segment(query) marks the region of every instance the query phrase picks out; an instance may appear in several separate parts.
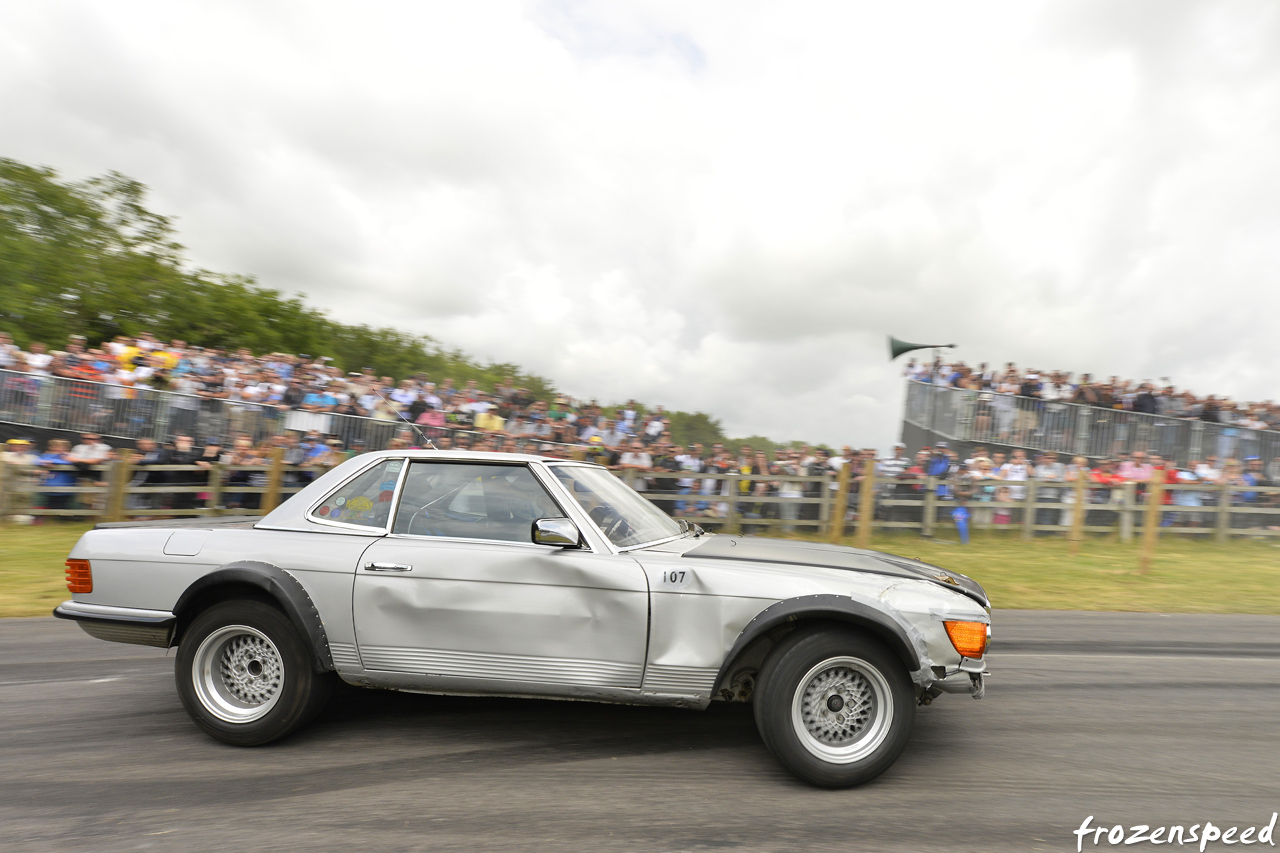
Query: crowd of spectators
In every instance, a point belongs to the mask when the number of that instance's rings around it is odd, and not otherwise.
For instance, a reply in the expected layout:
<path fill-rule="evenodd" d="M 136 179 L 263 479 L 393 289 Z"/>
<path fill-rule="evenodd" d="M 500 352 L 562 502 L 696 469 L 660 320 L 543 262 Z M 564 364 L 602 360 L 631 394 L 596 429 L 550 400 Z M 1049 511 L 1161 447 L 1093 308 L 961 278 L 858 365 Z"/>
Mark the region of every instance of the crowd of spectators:
<path fill-rule="evenodd" d="M 1211 394 L 1203 397 L 1185 389 L 1180 390 L 1167 382 L 1135 381 L 1113 376 L 1105 380 L 1086 373 L 1077 376 L 1071 372 L 1030 368 L 1020 369 L 1012 362 L 999 369 L 983 363 L 971 368 L 961 361 L 947 363 L 939 357 L 932 362 L 910 360 L 903 371 L 906 377 L 918 381 L 987 393 L 990 401 L 996 394 L 1035 399 L 1047 403 L 1076 403 L 1102 409 L 1124 410 L 1181 419 L 1192 419 L 1256 430 L 1280 430 L 1280 405 L 1272 401 L 1238 402 Z M 995 427 L 1005 441 L 1020 428 L 1014 408 L 987 407 L 979 410 L 979 416 L 1001 420 Z"/>
<path fill-rule="evenodd" d="M 1092 463 L 1082 455 L 1062 459 L 1051 450 L 1030 458 L 1025 450 L 1000 451 L 977 445 L 964 461 L 945 441 L 921 450 L 900 472 L 879 466 L 886 480 L 931 477 L 941 514 L 948 514 L 945 505 L 964 504 L 971 507 L 974 524 L 1001 526 L 1022 523 L 1028 510 L 1016 505 L 1033 497 L 1035 504 L 1062 504 L 1035 509 L 1034 524 L 1067 528 L 1073 524 L 1078 483 L 1082 480 L 1087 526 L 1114 526 L 1121 508 L 1146 503 L 1152 484 L 1163 485 L 1161 504 L 1179 508 L 1161 514 L 1161 526 L 1194 527 L 1211 526 L 1225 490 L 1227 505 L 1233 509 L 1231 527 L 1280 530 L 1280 515 L 1247 511 L 1280 509 L 1280 493 L 1259 490 L 1280 486 L 1280 456 L 1266 462 L 1259 457 L 1218 459 L 1214 454 L 1180 463 L 1155 453 L 1136 451 Z M 898 496 L 921 500 L 930 480 L 903 485 L 884 484 Z M 897 507 L 896 518 L 918 521 L 923 508 Z M 1028 494 L 1031 481 L 1036 485 L 1033 496 Z M 894 508 L 885 513 L 894 518 Z"/>
<path fill-rule="evenodd" d="M 421 373 L 400 380 L 378 375 L 369 367 L 344 373 L 327 358 L 277 353 L 255 356 L 246 349 L 202 348 L 177 339 L 164 344 L 148 333 L 135 338 L 123 337 L 89 348 L 82 336 L 71 336 L 64 349 L 51 351 L 42 343 L 31 343 L 25 352 L 17 348 L 8 334 L 0 333 L 0 407 L 9 415 L 35 412 L 43 377 L 61 377 L 53 426 L 128 436 L 151 391 L 176 392 L 169 407 L 169 435 L 201 435 L 202 411 L 234 409 L 264 413 L 277 423 L 271 432 L 326 435 L 352 449 L 334 426 L 337 415 L 415 426 L 415 432 L 462 446 L 495 439 L 500 447 L 508 437 L 524 448 L 532 443 L 583 444 L 616 449 L 637 437 L 645 446 L 670 439 L 670 421 L 661 407 L 647 414 L 632 400 L 610 415 L 596 402 L 580 403 L 558 393 L 541 400 L 508 376 L 486 391 L 477 381 L 442 378 L 438 383 Z M 249 432 L 256 442 L 265 436 L 232 427 L 222 439 L 229 440 L 235 432 Z"/>
<path fill-rule="evenodd" d="M 980 446 L 963 461 L 944 442 L 907 457 L 901 444 L 880 459 L 872 449 L 831 451 L 803 445 L 773 450 L 673 442 L 669 417 L 661 408 L 647 412 L 633 401 L 612 410 L 554 393 L 542 400 L 508 376 L 486 391 L 477 382 L 416 375 L 397 380 L 368 368 L 344 373 L 325 358 L 190 346 L 178 339 L 165 343 L 148 334 L 117 338 L 94 348 L 75 335 L 58 351 L 34 342 L 22 351 L 0 332 L 0 407 L 9 412 L 35 406 L 43 377 L 59 377 L 81 421 L 82 439 L 76 444 L 53 438 L 41 454 L 27 439 L 11 440 L 4 459 L 46 487 L 101 485 L 101 466 L 118 455 L 100 436 L 139 414 L 138 400 L 154 390 L 178 393 L 163 440 L 137 439 L 133 486 L 167 487 L 131 497 L 134 509 L 190 510 L 211 500 L 208 469 L 220 464 L 226 478 L 218 497 L 226 508 L 257 509 L 269 463 L 279 454 L 287 467 L 286 492 L 355 454 L 382 448 L 435 447 L 582 457 L 608 465 L 674 516 L 779 520 L 784 529 L 818 521 L 823 502 L 838 485 L 831 475 L 850 464 L 848 517 L 853 519 L 867 461 L 875 463 L 878 517 L 892 521 L 919 521 L 925 477 L 933 477 L 938 499 L 973 504 L 976 524 L 1016 524 L 1021 510 L 1001 505 L 1023 500 L 1028 480 L 1037 481 L 1036 501 L 1064 506 L 1038 510 L 1037 524 L 1069 526 L 1077 478 L 1087 477 L 1087 502 L 1104 514 L 1131 481 L 1140 496 L 1153 478 L 1205 488 L 1167 491 L 1165 501 L 1188 508 L 1217 502 L 1215 486 L 1230 485 L 1233 505 L 1273 505 L 1275 496 L 1252 489 L 1280 483 L 1280 460 L 1208 458 L 1177 462 L 1135 451 L 1091 464 L 1082 457 L 1061 461 L 1051 452 L 1029 460 L 1023 450 L 989 452 Z M 1193 418 L 1257 429 L 1280 429 L 1280 407 L 1267 403 L 1244 404 L 1116 379 L 1097 383 L 1089 376 L 1006 367 L 1002 372 L 939 361 L 907 364 L 911 379 L 989 393 Z M 269 430 L 208 432 L 200 415 L 206 409 L 248 408 L 271 415 Z M 335 428 L 342 416 L 386 422 L 389 439 L 374 443 Z M 50 492 L 40 498 L 48 509 L 68 508 L 74 501 L 72 493 Z M 1171 524 L 1202 525 L 1208 516 L 1191 511 L 1169 514 Z M 170 465 L 189 466 L 189 470 L 147 470 Z M 997 405 L 985 414 L 998 421 Z"/>

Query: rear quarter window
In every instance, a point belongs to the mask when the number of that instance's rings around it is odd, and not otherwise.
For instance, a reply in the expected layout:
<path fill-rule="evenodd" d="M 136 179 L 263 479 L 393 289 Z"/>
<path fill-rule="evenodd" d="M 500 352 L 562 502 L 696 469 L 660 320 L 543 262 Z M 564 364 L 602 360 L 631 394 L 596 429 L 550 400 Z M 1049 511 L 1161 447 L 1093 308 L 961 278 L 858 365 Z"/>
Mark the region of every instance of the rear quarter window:
<path fill-rule="evenodd" d="M 331 493 L 311 513 L 317 520 L 377 528 L 386 527 L 390 514 L 397 480 L 405 463 L 404 459 L 387 459 L 360 474 Z"/>

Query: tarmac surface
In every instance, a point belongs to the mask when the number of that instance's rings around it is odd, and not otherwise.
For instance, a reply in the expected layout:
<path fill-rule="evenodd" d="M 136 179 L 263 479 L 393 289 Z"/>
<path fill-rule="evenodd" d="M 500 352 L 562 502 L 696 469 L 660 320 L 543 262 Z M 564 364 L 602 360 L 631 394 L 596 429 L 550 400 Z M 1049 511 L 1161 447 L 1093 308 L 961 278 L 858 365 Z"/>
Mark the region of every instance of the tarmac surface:
<path fill-rule="evenodd" d="M 855 790 L 827 791 L 806 787 L 778 767 L 760 743 L 748 706 L 716 703 L 706 712 L 543 701 L 435 697 L 353 689 L 342 693 L 315 723 L 281 743 L 251 750 L 224 746 L 201 734 L 187 718 L 174 691 L 171 656 L 160 650 L 99 642 L 69 623 L 51 619 L 0 619 L 0 851 L 334 851 L 1075 850 L 1074 829 L 1091 814 L 1095 825 L 1262 825 L 1280 806 L 1280 617 L 997 611 L 987 697 L 945 696 L 918 711 L 912 739 L 898 762 L 880 778 Z"/>

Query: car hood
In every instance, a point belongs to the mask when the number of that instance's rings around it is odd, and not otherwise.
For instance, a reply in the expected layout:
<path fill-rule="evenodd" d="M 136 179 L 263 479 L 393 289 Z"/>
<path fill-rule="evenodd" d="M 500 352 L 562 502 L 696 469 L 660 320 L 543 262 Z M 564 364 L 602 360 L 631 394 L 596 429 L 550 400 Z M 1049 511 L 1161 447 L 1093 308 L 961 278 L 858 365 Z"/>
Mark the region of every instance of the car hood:
<path fill-rule="evenodd" d="M 980 584 L 964 575 L 919 561 L 881 552 L 813 542 L 744 536 L 714 535 L 704 542 L 684 552 L 681 558 L 696 560 L 729 560 L 846 570 L 929 581 L 967 596 L 985 607 L 990 606 L 988 597 Z"/>

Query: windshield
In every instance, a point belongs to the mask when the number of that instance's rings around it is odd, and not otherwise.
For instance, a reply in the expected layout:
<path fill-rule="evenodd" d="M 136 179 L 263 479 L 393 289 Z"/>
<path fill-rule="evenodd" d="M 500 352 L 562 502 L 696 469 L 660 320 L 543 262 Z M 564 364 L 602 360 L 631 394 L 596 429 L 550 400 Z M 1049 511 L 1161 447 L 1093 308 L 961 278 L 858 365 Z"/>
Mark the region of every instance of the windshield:
<path fill-rule="evenodd" d="M 633 547 L 680 535 L 684 529 L 679 523 L 666 515 L 608 471 L 600 468 L 570 465 L 550 466 L 555 475 L 609 540 L 619 548 Z"/>

